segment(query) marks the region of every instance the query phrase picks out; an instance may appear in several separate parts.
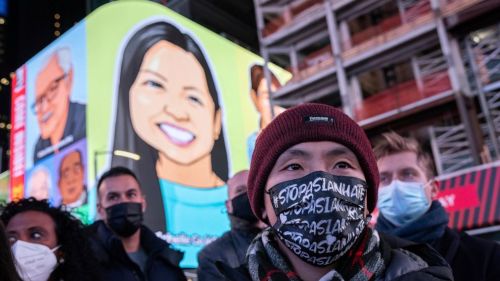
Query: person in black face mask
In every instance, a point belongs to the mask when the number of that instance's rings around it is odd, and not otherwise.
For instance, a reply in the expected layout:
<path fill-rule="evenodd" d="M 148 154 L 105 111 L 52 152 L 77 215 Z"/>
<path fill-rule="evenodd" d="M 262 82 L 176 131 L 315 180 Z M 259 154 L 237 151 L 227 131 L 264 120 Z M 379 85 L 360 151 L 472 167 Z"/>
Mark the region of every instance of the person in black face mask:
<path fill-rule="evenodd" d="M 168 281 L 187 280 L 180 268 L 179 263 L 183 256 L 182 252 L 172 249 L 168 243 L 160 239 L 150 230 L 146 226 L 142 225 L 143 213 L 146 207 L 146 202 L 136 176 L 132 171 L 124 167 L 114 167 L 102 175 L 98 182 L 98 211 L 102 220 L 98 220 L 87 229 L 90 238 L 91 246 L 101 266 L 103 280 L 118 280 L 122 281 L 135 280 L 163 280 Z"/>
<path fill-rule="evenodd" d="M 199 281 L 222 281 L 226 280 L 217 268 L 216 263 L 222 263 L 231 267 L 237 267 L 245 263 L 245 257 L 247 249 L 253 239 L 265 226 L 253 213 L 251 209 L 247 193 L 247 188 L 248 170 L 242 170 L 227 181 L 228 191 L 228 199 L 226 202 L 226 206 L 231 225 L 231 230 L 225 233 L 218 239 L 204 247 L 198 254 L 198 268 L 197 272 Z"/>
<path fill-rule="evenodd" d="M 379 175 L 375 158 L 369 141 L 361 127 L 339 110 L 331 106 L 320 104 L 305 104 L 287 110 L 276 117 L 259 135 L 252 158 L 248 181 L 248 195 L 253 213 L 269 226 L 257 235 L 248 248 L 245 266 L 237 268 L 221 266 L 221 271 L 228 280 L 277 281 L 334 281 L 354 280 L 358 281 L 385 280 L 407 281 L 412 280 L 454 280 L 446 262 L 439 254 L 427 245 L 418 245 L 392 237 L 384 236 L 367 226 L 376 203 Z"/>

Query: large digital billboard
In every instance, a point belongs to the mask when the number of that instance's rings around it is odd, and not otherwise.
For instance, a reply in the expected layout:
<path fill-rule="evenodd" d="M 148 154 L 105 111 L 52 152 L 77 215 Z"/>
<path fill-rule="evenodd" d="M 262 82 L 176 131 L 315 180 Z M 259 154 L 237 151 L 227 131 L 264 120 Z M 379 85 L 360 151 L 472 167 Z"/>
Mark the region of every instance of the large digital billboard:
<path fill-rule="evenodd" d="M 9 171 L 4 171 L 6 172 L 0 173 L 0 202 L 7 202 L 9 198 L 9 179 L 10 175 Z"/>
<path fill-rule="evenodd" d="M 227 196 L 226 180 L 233 174 L 248 167 L 257 134 L 271 121 L 271 105 L 262 67 L 262 58 L 156 3 L 131 1 L 118 1 L 103 6 L 58 39 L 17 70 L 13 85 L 11 151 L 11 199 L 29 195 L 48 199 L 55 205 L 63 204 L 88 224 L 96 218 L 96 180 L 101 173 L 113 166 L 122 165 L 133 169 L 137 174 L 146 196 L 145 224 L 175 247 L 185 252 L 182 267 L 196 267 L 196 255 L 199 249 L 229 229 L 229 222 L 225 207 Z M 272 72 L 271 90 L 275 90 L 291 76 L 288 72 L 270 65 Z M 284 109 L 274 106 L 273 111 L 278 114 Z"/>

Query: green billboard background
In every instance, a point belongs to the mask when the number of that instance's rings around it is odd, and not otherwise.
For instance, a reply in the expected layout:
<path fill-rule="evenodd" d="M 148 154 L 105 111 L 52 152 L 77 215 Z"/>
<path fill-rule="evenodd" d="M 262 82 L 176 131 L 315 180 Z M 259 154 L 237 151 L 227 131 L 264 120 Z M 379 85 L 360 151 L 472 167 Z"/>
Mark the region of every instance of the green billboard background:
<path fill-rule="evenodd" d="M 271 118 L 267 85 L 263 77 L 262 58 L 156 3 L 145 1 L 116 1 L 101 7 L 49 45 L 18 69 L 14 80 L 12 109 L 16 117 L 11 142 L 12 155 L 11 170 L 16 171 L 10 179 L 10 190 L 0 188 L 0 196 L 12 199 L 31 196 L 40 199 L 47 199 L 55 206 L 64 205 L 85 223 L 91 223 L 106 211 L 100 208 L 96 181 L 103 172 L 114 166 L 126 166 L 136 173 L 146 199 L 144 223 L 160 237 L 186 253 L 180 266 L 191 268 L 197 267 L 196 255 L 201 248 L 229 229 L 229 218 L 226 211 L 227 189 L 226 181 L 233 174 L 248 167 L 256 136 Z M 277 88 L 292 76 L 287 72 L 271 64 L 270 69 L 277 78 L 273 78 L 272 87 Z M 65 130 L 61 139 L 52 139 L 49 123 Z M 56 112 L 67 112 L 55 117 Z M 276 113 L 283 108 L 275 108 Z"/>
<path fill-rule="evenodd" d="M 9 171 L 6 171 L 0 174 L 0 202 L 7 202 L 9 198 L 9 178 L 10 174 Z"/>
<path fill-rule="evenodd" d="M 262 58 L 156 3 L 144 1 L 116 1 L 101 7 L 77 25 L 84 26 L 86 47 L 87 106 L 86 111 L 87 127 L 86 134 L 87 166 L 85 171 L 89 195 L 87 206 L 77 211 L 89 222 L 94 218 L 98 218 L 96 180 L 103 172 L 115 165 L 124 165 L 133 169 L 138 175 L 146 197 L 147 204 L 145 222 L 158 236 L 172 243 L 174 247 L 184 251 L 185 255 L 181 265 L 187 268 L 197 267 L 196 254 L 203 246 L 216 238 L 230 228 L 224 204 L 227 196 L 225 180 L 236 172 L 249 167 L 249 146 L 255 139 L 261 118 L 250 95 L 251 87 L 250 69 L 254 65 L 264 63 Z M 227 172 L 225 176 L 218 176 L 213 185 L 190 186 L 187 182 L 198 177 L 197 173 L 191 173 L 189 179 L 165 179 L 155 174 L 160 171 L 155 163 L 145 162 L 150 153 L 145 153 L 134 146 L 117 147 L 140 156 L 142 162 L 113 156 L 120 138 L 116 134 L 119 130 L 129 132 L 125 139 L 137 137 L 139 128 L 132 128 L 130 121 L 121 124 L 118 119 L 122 111 L 128 113 L 131 108 L 125 108 L 120 102 L 119 85 L 126 80 L 119 75 L 122 65 L 129 55 L 123 53 L 131 37 L 141 28 L 153 22 L 168 23 L 193 40 L 200 48 L 209 70 L 205 69 L 205 77 L 210 72 L 214 82 L 220 108 L 222 125 L 220 133 L 214 137 L 215 143 L 223 136 L 227 163 Z M 271 64 L 271 69 L 282 85 L 292 76 L 287 72 Z M 217 168 L 218 158 L 225 157 L 218 154 L 211 154 L 214 172 Z M 166 156 L 160 151 L 154 151 L 152 159 L 159 159 Z M 139 114 L 151 112 L 149 107 L 142 107 Z M 186 81 L 190 82 L 193 74 L 188 72 Z M 184 131 L 170 128 L 185 137 Z M 175 177 L 182 173 L 168 170 Z M 54 48 L 59 44 L 57 39 L 50 47 Z M 149 146 L 148 140 L 139 140 Z M 127 99 L 133 96 L 127 93 Z M 179 151 L 186 149 L 179 146 Z M 180 170 L 185 169 L 180 163 Z M 75 30 L 71 29 L 65 36 Z M 208 77 L 206 83 L 210 84 Z"/>
<path fill-rule="evenodd" d="M 263 59 L 245 49 L 156 3 L 145 1 L 116 1 L 101 7 L 49 45 L 18 69 L 13 84 L 12 110 L 15 116 L 11 141 L 11 166 L 10 189 L 1 187 L 9 185 L 8 177 L 0 177 L 0 199 L 10 196 L 11 201 L 23 196 L 49 200 L 55 206 L 64 205 L 85 223 L 91 223 L 105 213 L 105 209 L 100 207 L 96 184 L 99 176 L 113 166 L 126 166 L 137 174 L 146 202 L 143 222 L 160 237 L 186 253 L 180 265 L 189 269 L 197 266 L 196 255 L 201 248 L 229 229 L 229 218 L 226 211 L 227 189 L 226 180 L 237 172 L 248 168 L 254 143 L 259 132 L 271 119 L 269 96 L 262 68 Z M 270 64 L 273 75 L 272 87 L 273 91 L 292 76 L 286 71 Z M 65 130 L 61 139 L 53 139 L 48 122 Z M 55 111 L 66 113 L 54 118 Z M 281 112 L 282 108 L 275 107 L 275 112 Z"/>

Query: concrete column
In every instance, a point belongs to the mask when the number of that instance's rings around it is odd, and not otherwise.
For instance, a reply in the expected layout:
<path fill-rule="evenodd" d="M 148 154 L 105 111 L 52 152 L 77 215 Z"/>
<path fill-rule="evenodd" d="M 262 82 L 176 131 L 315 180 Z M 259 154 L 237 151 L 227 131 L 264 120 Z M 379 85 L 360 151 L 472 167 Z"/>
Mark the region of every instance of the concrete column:
<path fill-rule="evenodd" d="M 330 1 L 325 1 L 324 5 L 325 5 L 327 23 L 329 32 L 329 37 L 332 44 L 332 50 L 334 55 L 336 66 L 337 79 L 339 87 L 343 110 L 348 116 L 353 117 L 353 112 L 349 97 L 347 79 L 345 71 L 341 54 L 340 38 L 339 37 L 335 14 L 332 9 L 332 5 Z"/>
<path fill-rule="evenodd" d="M 344 21 L 341 21 L 339 26 L 340 28 L 341 41 L 344 48 L 347 49 L 352 47 L 352 45 L 349 28 L 347 23 L 344 19 Z"/>
<path fill-rule="evenodd" d="M 423 91 L 424 87 L 421 75 L 420 69 L 418 63 L 418 59 L 416 56 L 412 56 L 411 61 L 413 72 L 417 86 L 421 94 Z"/>
<path fill-rule="evenodd" d="M 275 115 L 274 110 L 273 93 L 271 89 L 271 74 L 268 67 L 269 59 L 269 53 L 267 47 L 262 44 L 262 31 L 264 27 L 264 23 L 263 12 L 260 6 L 259 0 L 254 0 L 254 5 L 255 9 L 256 17 L 257 28 L 261 54 L 264 60 L 264 75 L 266 80 L 266 84 L 268 89 L 270 104 L 269 102 L 272 119 Z"/>
<path fill-rule="evenodd" d="M 363 100 L 362 92 L 361 87 L 359 80 L 360 79 L 356 76 L 352 76 L 351 78 L 350 76 L 350 84 L 351 102 L 351 106 L 354 108 L 360 104 Z"/>
<path fill-rule="evenodd" d="M 407 23 L 406 15 L 405 12 L 405 8 L 402 2 L 402 0 L 397 0 L 397 4 L 401 18 L 403 24 Z"/>
<path fill-rule="evenodd" d="M 299 74 L 298 63 L 297 51 L 295 45 L 292 45 L 290 49 L 289 54 L 291 65 L 292 71 L 294 76 Z"/>

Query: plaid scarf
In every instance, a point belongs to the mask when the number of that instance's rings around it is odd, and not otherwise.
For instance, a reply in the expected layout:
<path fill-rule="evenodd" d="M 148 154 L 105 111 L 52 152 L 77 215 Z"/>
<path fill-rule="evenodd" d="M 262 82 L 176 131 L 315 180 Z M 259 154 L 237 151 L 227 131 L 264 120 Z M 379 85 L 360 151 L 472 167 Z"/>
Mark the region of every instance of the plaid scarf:
<path fill-rule="evenodd" d="M 347 280 L 360 281 L 365 281 L 372 280 L 381 275 L 385 268 L 384 261 L 380 249 L 380 239 L 376 231 L 367 228 L 356 244 L 346 254 L 342 259 L 338 261 L 334 269 L 321 278 L 321 281 L 343 281 Z M 252 242 L 247 251 L 248 267 L 251 277 L 253 281 L 301 281 L 300 277 L 293 270 L 284 256 L 280 253 L 277 243 L 274 238 L 271 228 L 267 228 L 258 235 Z"/>

